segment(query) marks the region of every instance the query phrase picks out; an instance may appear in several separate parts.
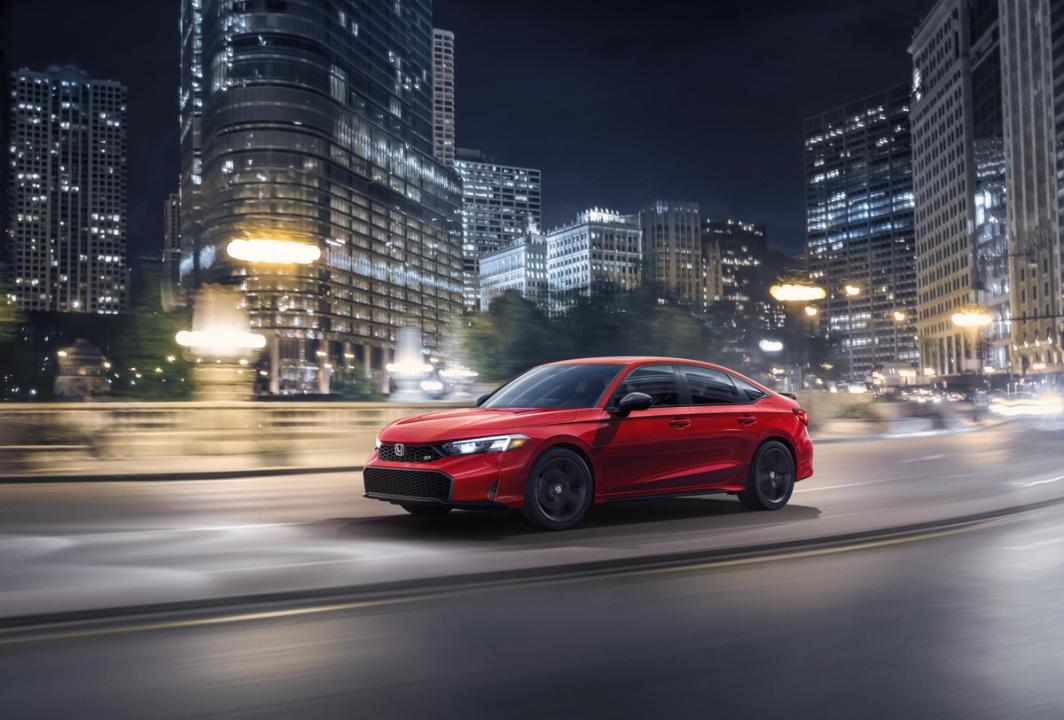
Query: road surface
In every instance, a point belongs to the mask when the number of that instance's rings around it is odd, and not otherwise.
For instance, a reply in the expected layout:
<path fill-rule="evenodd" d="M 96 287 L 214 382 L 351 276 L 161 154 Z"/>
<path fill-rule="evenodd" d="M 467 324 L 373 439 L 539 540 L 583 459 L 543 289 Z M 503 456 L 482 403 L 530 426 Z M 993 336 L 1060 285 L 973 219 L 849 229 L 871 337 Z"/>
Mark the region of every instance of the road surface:
<path fill-rule="evenodd" d="M 786 542 L 928 522 L 1006 507 L 1029 505 L 1064 495 L 1064 430 L 1034 422 L 1016 422 L 979 432 L 819 445 L 814 478 L 800 483 L 788 508 L 776 513 L 745 512 L 734 499 L 723 496 L 613 504 L 594 508 L 584 527 L 562 533 L 533 533 L 517 517 L 459 513 L 440 518 L 413 518 L 391 505 L 363 499 L 358 475 L 309 475 L 196 481 L 3 485 L 0 489 L 0 617 L 4 617 L 341 587 L 358 587 L 486 572 L 507 571 Z"/>
<path fill-rule="evenodd" d="M 74 634 L 63 629 L 0 637 L 0 683 L 5 717 L 16 718 L 318 718 L 741 718 L 871 718 L 1058 719 L 1064 716 L 1064 508 L 1057 506 L 954 531 L 788 557 L 634 573 L 622 572 L 557 582 L 513 583 L 492 589 L 338 606 L 332 603 L 221 611 L 143 625 L 109 621 Z M 657 511 L 637 529 L 664 522 L 712 524 L 734 516 L 715 511 Z M 597 523 L 590 533 L 613 534 L 615 517 Z"/>

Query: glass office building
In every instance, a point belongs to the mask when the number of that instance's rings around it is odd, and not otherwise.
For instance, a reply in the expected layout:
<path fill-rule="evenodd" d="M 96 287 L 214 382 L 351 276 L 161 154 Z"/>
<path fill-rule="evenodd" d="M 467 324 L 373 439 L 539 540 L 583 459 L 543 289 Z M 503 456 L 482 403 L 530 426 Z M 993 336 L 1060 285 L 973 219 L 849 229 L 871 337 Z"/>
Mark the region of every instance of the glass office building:
<path fill-rule="evenodd" d="M 188 0 L 192 23 L 182 41 L 192 37 L 192 51 L 183 54 L 183 63 L 196 64 L 194 19 L 199 18 L 202 41 L 201 64 L 200 173 L 196 173 L 195 139 L 184 146 L 190 186 L 198 187 L 189 209 L 182 197 L 182 223 L 195 225 L 192 243 L 184 239 L 183 274 L 193 274 L 196 283 L 229 282 L 242 286 L 254 330 L 267 336 L 270 393 L 329 392 L 331 375 L 341 367 L 357 367 L 380 376 L 392 357 L 399 328 L 417 327 L 426 351 L 439 347 L 448 324 L 459 312 L 461 296 L 460 187 L 458 176 L 433 157 L 431 2 L 423 1 L 211 0 Z M 194 85 L 181 91 L 191 104 L 191 133 L 195 132 L 197 70 L 189 68 L 181 77 Z"/>
<path fill-rule="evenodd" d="M 829 338 L 835 340 L 848 377 L 861 381 L 888 363 L 916 364 L 916 270 L 914 246 L 912 149 L 909 119 L 910 89 L 903 84 L 809 118 L 805 124 L 805 158 L 807 226 L 807 259 L 811 280 L 827 290 L 827 299 L 821 306 L 820 321 Z"/>

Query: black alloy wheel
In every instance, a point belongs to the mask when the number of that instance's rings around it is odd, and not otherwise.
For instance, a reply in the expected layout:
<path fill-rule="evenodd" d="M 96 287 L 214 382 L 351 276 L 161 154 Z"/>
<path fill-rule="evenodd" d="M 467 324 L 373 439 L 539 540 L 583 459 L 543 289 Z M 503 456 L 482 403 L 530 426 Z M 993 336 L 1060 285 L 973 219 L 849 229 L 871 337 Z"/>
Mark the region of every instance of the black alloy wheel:
<path fill-rule="evenodd" d="M 547 451 L 537 460 L 526 483 L 524 503 L 522 509 L 525 518 L 537 528 L 559 530 L 571 528 L 581 521 L 592 504 L 594 489 L 592 476 L 587 464 L 579 454 L 564 448 L 555 448 Z"/>
<path fill-rule="evenodd" d="M 766 443 L 759 448 L 751 464 L 746 489 L 738 494 L 739 499 L 747 508 L 761 510 L 778 510 L 786 505 L 793 491 L 796 473 L 794 459 L 790 451 L 783 443 L 773 440 Z"/>

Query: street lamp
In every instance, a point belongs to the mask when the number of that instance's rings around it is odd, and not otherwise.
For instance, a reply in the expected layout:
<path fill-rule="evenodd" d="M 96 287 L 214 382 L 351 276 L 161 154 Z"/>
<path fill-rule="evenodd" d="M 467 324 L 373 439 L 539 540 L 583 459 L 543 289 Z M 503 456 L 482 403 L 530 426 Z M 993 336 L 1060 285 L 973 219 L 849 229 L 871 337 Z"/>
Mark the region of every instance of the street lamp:
<path fill-rule="evenodd" d="M 250 263 L 285 265 L 304 265 L 313 263 L 321 257 L 321 251 L 319 247 L 311 244 L 286 240 L 260 239 L 235 239 L 228 244 L 226 250 L 228 255 L 234 259 Z"/>
<path fill-rule="evenodd" d="M 769 292 L 774 299 L 781 303 L 796 302 L 810 302 L 824 299 L 827 294 L 825 289 L 816 285 L 801 283 L 784 283 L 771 286 Z"/>
<path fill-rule="evenodd" d="M 758 344 L 759 348 L 764 352 L 770 354 L 775 354 L 781 352 L 784 346 L 782 342 L 778 340 L 766 339 L 761 339 Z"/>
<path fill-rule="evenodd" d="M 854 343 L 853 330 L 853 319 L 852 300 L 861 294 L 861 288 L 857 285 L 846 283 L 843 288 L 847 301 L 848 331 L 848 362 L 849 366 L 848 373 L 849 382 L 853 382 L 853 347 Z"/>
<path fill-rule="evenodd" d="M 952 315 L 951 320 L 956 327 L 972 329 L 973 358 L 976 363 L 976 373 L 981 372 L 983 365 L 981 354 L 978 349 L 979 341 L 982 330 L 994 321 L 987 309 L 977 305 L 971 304 L 962 307 Z"/>

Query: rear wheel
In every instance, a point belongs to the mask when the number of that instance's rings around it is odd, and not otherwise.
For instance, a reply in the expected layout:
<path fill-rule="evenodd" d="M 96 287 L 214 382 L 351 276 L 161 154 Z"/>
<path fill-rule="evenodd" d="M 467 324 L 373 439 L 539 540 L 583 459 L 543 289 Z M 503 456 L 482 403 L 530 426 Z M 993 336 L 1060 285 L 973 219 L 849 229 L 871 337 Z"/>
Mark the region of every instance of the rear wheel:
<path fill-rule="evenodd" d="M 416 516 L 441 516 L 450 512 L 452 508 L 438 505 L 416 504 L 402 504 L 401 507 L 407 512 Z"/>
<path fill-rule="evenodd" d="M 563 447 L 546 451 L 536 462 L 526 482 L 522 513 L 531 524 L 541 529 L 560 530 L 571 528 L 581 521 L 592 504 L 594 488 L 591 472 L 585 460 L 578 454 Z"/>
<path fill-rule="evenodd" d="M 795 475 L 795 463 L 789 449 L 780 441 L 769 441 L 760 447 L 755 455 L 751 465 L 745 491 L 737 493 L 739 499 L 748 509 L 763 510 L 778 510 L 786 505 L 793 491 Z"/>

